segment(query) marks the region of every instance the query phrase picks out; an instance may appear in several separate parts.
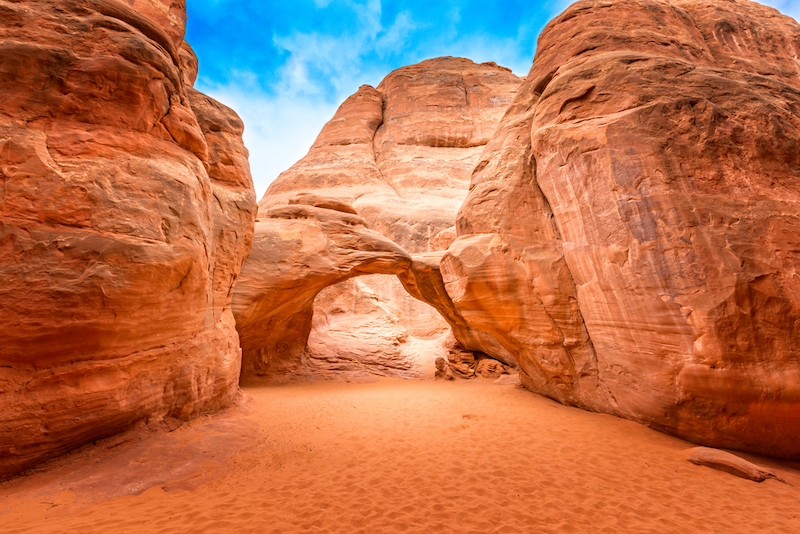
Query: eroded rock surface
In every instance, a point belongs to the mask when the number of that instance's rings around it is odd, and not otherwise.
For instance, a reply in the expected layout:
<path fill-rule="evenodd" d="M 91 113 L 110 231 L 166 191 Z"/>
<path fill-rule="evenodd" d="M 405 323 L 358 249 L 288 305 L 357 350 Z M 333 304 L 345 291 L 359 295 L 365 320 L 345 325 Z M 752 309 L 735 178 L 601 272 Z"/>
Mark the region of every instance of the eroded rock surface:
<path fill-rule="evenodd" d="M 240 350 L 230 306 L 232 288 L 251 243 L 256 206 L 242 135 L 243 124 L 233 111 L 191 88 L 198 62 L 183 40 L 185 17 L 184 3 L 165 0 L 74 0 L 58 2 L 32 0 L 24 3 L 0 1 L 0 221 L 0 393 L 0 478 L 18 472 L 38 461 L 145 421 L 170 416 L 183 419 L 228 405 L 238 390 Z"/>
<path fill-rule="evenodd" d="M 456 221 L 458 236 L 442 259 L 441 270 L 451 299 L 469 324 L 496 337 L 520 362 L 525 385 L 564 403 L 623 416 L 701 443 L 794 458 L 800 457 L 800 348 L 800 207 L 800 62 L 800 25 L 772 9 L 744 1 L 702 1 L 622 0 L 576 2 L 542 32 L 532 69 L 474 170 L 471 191 Z"/>
<path fill-rule="evenodd" d="M 274 207 L 287 204 L 301 192 L 349 204 L 368 226 L 413 254 L 445 249 L 455 237 L 454 219 L 467 194 L 471 170 L 522 81 L 508 70 L 493 64 L 477 64 L 462 58 L 440 58 L 395 70 L 376 88 L 362 86 L 357 93 L 346 100 L 321 132 L 308 154 L 283 174 L 270 187 L 258 205 L 262 218 Z M 466 348 L 489 352 L 491 346 L 506 362 L 513 362 L 513 357 L 488 334 L 477 332 L 459 317 L 445 291 L 438 268 L 438 257 L 416 258 L 402 280 L 406 288 L 391 276 L 366 276 L 324 291 L 314 306 L 314 319 L 305 351 L 308 365 L 326 370 L 359 368 L 363 361 L 380 374 L 419 373 L 420 368 L 406 368 L 414 359 L 407 355 L 425 353 L 432 356 L 444 353 L 443 337 L 451 325 Z M 424 292 L 415 286 L 415 277 L 433 283 Z M 257 254 L 247 263 L 259 261 Z"/>
<path fill-rule="evenodd" d="M 369 227 L 380 232 L 412 253 L 429 251 L 429 241 L 441 231 L 453 226 L 457 212 L 466 196 L 473 167 L 521 83 L 508 69 L 492 64 L 476 64 L 467 59 L 444 57 L 401 68 L 391 73 L 375 88 L 365 85 L 343 103 L 331 121 L 325 125 L 308 154 L 275 180 L 259 203 L 261 210 L 280 204 L 301 191 L 346 201 L 366 220 Z"/>
<path fill-rule="evenodd" d="M 349 340 L 334 340 L 335 345 L 320 340 L 315 362 L 308 359 L 308 345 L 314 313 L 313 302 L 318 293 L 328 287 L 362 274 L 396 274 L 406 269 L 412 260 L 401 247 L 377 232 L 367 228 L 364 220 L 348 205 L 336 199 L 327 199 L 308 194 L 289 199 L 285 205 L 263 210 L 257 221 L 252 251 L 242 270 L 233 300 L 233 308 L 243 350 L 243 377 L 286 375 L 301 376 L 316 369 L 336 371 L 340 362 L 358 365 L 358 358 L 340 353 L 344 350 L 359 351 Z M 388 347 L 374 347 L 376 353 L 395 346 L 402 331 L 391 324 L 384 324 Z M 395 365 L 364 361 L 363 365 L 381 365 L 401 371 L 410 365 L 390 350 L 385 360 L 398 360 Z M 334 365 L 330 368 L 323 365 L 326 361 Z M 347 328 L 344 335 L 352 335 Z"/>
<path fill-rule="evenodd" d="M 433 307 L 449 326 L 454 337 L 460 346 L 470 351 L 475 351 L 485 353 L 511 366 L 517 366 L 514 358 L 492 335 L 472 327 L 465 319 L 450 297 L 445 286 L 440 268 L 440 264 L 444 251 L 425 253 L 411 254 L 412 261 L 408 269 L 398 274 L 398 278 L 409 295 Z M 452 342 L 444 337 L 443 341 L 448 344 Z"/>

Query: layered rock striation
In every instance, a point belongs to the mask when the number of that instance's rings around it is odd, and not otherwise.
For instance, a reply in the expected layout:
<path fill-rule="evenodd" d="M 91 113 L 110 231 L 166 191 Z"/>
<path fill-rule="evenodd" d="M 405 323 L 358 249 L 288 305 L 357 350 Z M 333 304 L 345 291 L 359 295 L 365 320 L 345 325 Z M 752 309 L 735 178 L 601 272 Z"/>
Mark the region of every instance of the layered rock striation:
<path fill-rule="evenodd" d="M 198 62 L 183 38 L 186 14 L 183 2 L 164 0 L 72 0 L 61 2 L 34 0 L 27 2 L 0 2 L 0 203 L 0 399 L 0 478 L 20 471 L 38 461 L 137 424 L 169 416 L 185 418 L 226 406 L 238 389 L 241 353 L 230 306 L 232 288 L 251 245 L 256 206 L 242 135 L 244 125 L 232 110 L 191 88 Z"/>
<path fill-rule="evenodd" d="M 493 335 L 520 362 L 526 386 L 564 403 L 629 418 L 700 443 L 800 459 L 800 293 L 800 180 L 800 25 L 776 11 L 748 1 L 622 0 L 577 2 L 549 24 L 541 34 L 533 67 L 475 168 L 470 193 L 457 218 L 457 238 L 442 259 L 441 269 L 448 293 L 468 324 Z"/>

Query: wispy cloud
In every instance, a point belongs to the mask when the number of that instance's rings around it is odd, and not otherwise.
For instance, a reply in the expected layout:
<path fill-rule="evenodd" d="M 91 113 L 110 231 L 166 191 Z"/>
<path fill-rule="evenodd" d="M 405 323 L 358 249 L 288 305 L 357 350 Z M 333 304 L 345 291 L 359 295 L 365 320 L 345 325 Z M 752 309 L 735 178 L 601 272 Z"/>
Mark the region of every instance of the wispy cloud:
<path fill-rule="evenodd" d="M 364 83 L 377 84 L 390 69 L 371 59 L 373 55 L 381 56 L 385 51 L 398 49 L 416 27 L 409 14 L 401 11 L 386 27 L 381 22 L 381 5 L 379 0 L 370 0 L 363 4 L 351 2 L 353 24 L 345 25 L 342 33 L 330 33 L 297 31 L 272 35 L 272 44 L 285 58 L 273 83 L 266 82 L 259 73 L 231 68 L 226 79 L 221 83 L 202 75 L 198 81 L 198 88 L 236 110 L 246 123 L 245 142 L 250 151 L 250 161 L 258 197 L 262 196 L 269 183 L 306 153 L 324 124 L 333 116 L 338 105 Z M 324 8 L 328 2 L 314 0 L 317 7 Z"/>
<path fill-rule="evenodd" d="M 259 199 L 274 179 L 304 155 L 325 123 L 332 117 L 339 104 L 363 84 L 377 85 L 391 70 L 429 58 L 447 55 L 467 57 L 477 62 L 493 61 L 510 68 L 519 75 L 525 75 L 530 67 L 538 33 L 547 21 L 567 4 L 567 0 L 550 0 L 538 3 L 535 9 L 525 2 L 513 9 L 507 4 L 490 5 L 496 19 L 485 21 L 487 5 L 465 6 L 468 1 L 448 0 L 432 3 L 428 0 L 407 0 L 382 4 L 381 0 L 299 0 L 283 17 L 296 17 L 297 26 L 273 25 L 259 35 L 258 46 L 233 56 L 221 54 L 207 59 L 199 49 L 200 65 L 198 88 L 236 110 L 246 123 L 245 142 L 251 153 L 250 162 Z M 210 39 L 218 25 L 229 23 L 224 11 L 236 13 L 236 23 L 257 27 L 261 19 L 248 21 L 248 17 L 270 17 L 269 11 L 263 13 L 249 0 L 234 3 L 221 0 L 194 0 L 207 8 L 216 6 L 217 11 L 206 14 L 207 31 L 198 31 L 189 38 Z M 267 4 L 263 7 L 287 9 L 286 4 Z M 209 69 L 204 69 L 206 60 L 213 62 Z M 493 27 L 500 20 L 506 27 Z M 238 37 L 229 33 L 230 40 Z"/>

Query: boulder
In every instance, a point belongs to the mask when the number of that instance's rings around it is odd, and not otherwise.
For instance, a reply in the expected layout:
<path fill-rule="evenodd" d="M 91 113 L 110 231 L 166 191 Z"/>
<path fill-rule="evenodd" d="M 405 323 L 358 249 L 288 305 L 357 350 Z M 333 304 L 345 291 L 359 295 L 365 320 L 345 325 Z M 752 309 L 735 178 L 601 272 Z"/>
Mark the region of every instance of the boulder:
<path fill-rule="evenodd" d="M 496 379 L 505 374 L 508 374 L 507 370 L 501 362 L 492 358 L 482 358 L 478 360 L 475 371 L 476 375 L 485 378 L 491 378 Z"/>
<path fill-rule="evenodd" d="M 455 376 L 450 368 L 448 361 L 443 357 L 438 357 L 435 361 L 435 379 L 454 380 Z"/>

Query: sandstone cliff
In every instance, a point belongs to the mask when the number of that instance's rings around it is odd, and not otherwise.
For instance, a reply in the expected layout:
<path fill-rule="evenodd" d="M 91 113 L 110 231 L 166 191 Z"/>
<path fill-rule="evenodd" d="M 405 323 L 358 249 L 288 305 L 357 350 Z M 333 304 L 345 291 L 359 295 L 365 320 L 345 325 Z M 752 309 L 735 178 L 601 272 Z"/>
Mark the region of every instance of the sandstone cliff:
<path fill-rule="evenodd" d="M 310 298 L 322 291 L 313 306 L 313 323 L 304 298 L 295 311 L 309 317 L 302 330 L 309 343 L 292 351 L 285 343 L 267 342 L 265 335 L 250 337 L 257 329 L 270 329 L 271 319 L 245 304 L 236 311 L 244 348 L 245 374 L 250 373 L 249 359 L 260 362 L 256 374 L 269 375 L 283 368 L 283 363 L 272 370 L 264 361 L 299 361 L 302 353 L 306 368 L 321 371 L 352 371 L 417 377 L 424 371 L 418 354 L 428 354 L 427 366 L 432 373 L 434 359 L 445 351 L 443 343 L 450 326 L 467 349 L 493 352 L 513 364 L 513 357 L 489 335 L 472 329 L 456 311 L 446 293 L 438 269 L 438 255 L 418 256 L 447 246 L 455 237 L 454 225 L 457 212 L 466 197 L 472 169 L 522 81 L 507 70 L 492 63 L 479 65 L 462 58 L 440 58 L 395 70 L 375 88 L 363 86 L 343 103 L 333 118 L 325 125 L 308 154 L 283 174 L 270 187 L 259 204 L 259 219 L 272 221 L 271 209 L 293 202 L 299 193 L 310 193 L 349 204 L 367 226 L 416 256 L 410 272 L 407 263 L 393 271 L 401 274 L 406 288 L 393 276 L 365 276 L 336 285 L 343 278 L 329 277 L 323 286 L 313 285 Z M 273 270 L 279 246 L 268 253 L 255 252 L 248 260 L 236 293 L 238 301 L 241 287 L 242 303 L 267 296 L 252 289 L 260 283 L 250 278 Z M 274 346 L 286 347 L 286 355 L 265 360 L 259 351 L 273 351 Z M 417 289 L 413 272 L 435 284 L 425 291 Z M 317 268 L 292 252 L 289 256 L 295 257 L 313 273 Z M 264 239 L 273 240 L 274 229 L 264 228 Z M 287 224 L 273 220 L 269 228 L 283 227 Z M 258 224 L 256 242 L 260 243 L 262 226 Z M 330 238 L 338 242 L 335 231 Z"/>
<path fill-rule="evenodd" d="M 230 306 L 232 287 L 251 245 L 256 205 L 242 136 L 243 124 L 233 111 L 192 89 L 198 62 L 183 38 L 186 11 L 181 0 L 71 0 L 59 2 L 33 0 L 26 2 L 0 2 L 0 256 L 0 456 L 0 477 L 15 473 L 43 459 L 142 422 L 169 416 L 186 418 L 227 405 L 237 392 L 241 354 Z"/>
<path fill-rule="evenodd" d="M 470 325 L 492 334 L 519 360 L 527 386 L 564 403 L 623 416 L 701 443 L 800 459 L 800 277 L 800 180 L 800 25 L 774 10 L 747 1 L 623 0 L 578 2 L 550 23 L 541 35 L 532 69 L 474 170 L 470 193 L 457 218 L 457 238 L 441 261 L 448 293 Z"/>
<path fill-rule="evenodd" d="M 343 103 L 333 118 L 325 125 L 308 154 L 275 180 L 259 203 L 260 211 L 282 203 L 299 192 L 309 192 L 350 203 L 369 225 L 412 253 L 429 251 L 429 241 L 438 233 L 452 226 L 469 187 L 470 176 L 477 160 L 521 83 L 510 71 L 492 64 L 476 64 L 466 59 L 446 57 L 429 60 L 391 72 L 376 88 L 363 86 Z"/>

